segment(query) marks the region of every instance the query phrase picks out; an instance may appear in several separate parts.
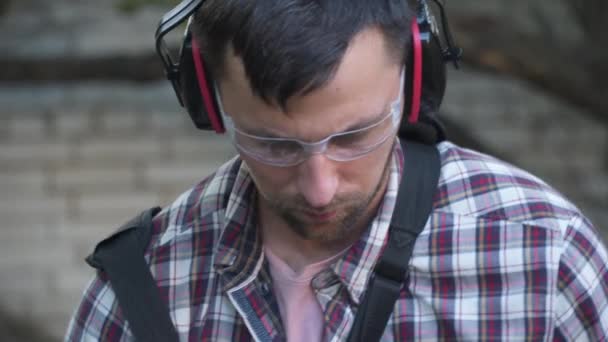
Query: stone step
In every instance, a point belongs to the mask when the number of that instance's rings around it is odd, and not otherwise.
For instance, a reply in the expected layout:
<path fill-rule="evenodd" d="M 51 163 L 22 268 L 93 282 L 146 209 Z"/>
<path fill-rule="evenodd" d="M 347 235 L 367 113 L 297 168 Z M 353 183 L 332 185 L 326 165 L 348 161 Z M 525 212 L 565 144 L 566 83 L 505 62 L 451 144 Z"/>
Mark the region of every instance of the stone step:
<path fill-rule="evenodd" d="M 0 172 L 20 170 L 24 168 L 37 169 L 44 169 L 53 165 L 60 165 L 71 160 L 76 157 L 76 153 L 77 147 L 67 141 L 59 142 L 55 141 L 21 142 L 10 142 L 3 142 L 0 151 Z"/>
<path fill-rule="evenodd" d="M 13 225 L 17 225 L 21 227 L 46 225 L 50 226 L 63 224 L 68 213 L 68 204 L 65 198 L 60 197 L 40 196 L 35 194 L 28 196 L 27 195 L 16 197 L 0 196 L 0 217 L 2 217 L 2 223 L 0 223 L 0 227 L 5 227 Z"/>
<path fill-rule="evenodd" d="M 20 115 L 24 113 L 43 113 L 48 112 L 61 114 L 66 113 L 90 112 L 94 113 L 98 112 L 103 113 L 109 111 L 128 112 L 133 111 L 143 113 L 149 112 L 174 113 L 182 112 L 173 90 L 169 82 L 164 80 L 142 83 L 116 80 L 112 81 L 64 82 L 50 82 L 38 84 L 22 83 L 0 83 L 0 107 L 3 113 L 10 113 Z"/>
<path fill-rule="evenodd" d="M 117 227 L 143 210 L 156 205 L 161 205 L 158 193 L 153 191 L 139 192 L 130 192 L 122 191 L 116 193 L 87 195 L 83 195 L 76 199 L 77 208 L 73 216 L 67 221 L 71 223 L 90 224 L 102 223 L 110 227 Z"/>
<path fill-rule="evenodd" d="M 50 180 L 49 188 L 53 194 L 73 194 L 77 195 L 84 194 L 107 193 L 123 191 L 133 191 L 137 190 L 140 183 L 137 178 L 141 172 L 137 167 L 135 162 L 132 166 L 112 165 L 108 165 L 101 167 L 91 165 L 82 167 L 66 166 L 56 168 L 48 172 Z"/>
<path fill-rule="evenodd" d="M 48 173 L 41 168 L 40 169 L 20 170 L 20 172 L 9 171 L 5 170 L 0 172 L 0 193 L 2 193 L 4 197 L 11 197 L 18 196 L 24 193 L 28 195 L 33 194 L 42 196 L 49 187 L 49 180 Z"/>

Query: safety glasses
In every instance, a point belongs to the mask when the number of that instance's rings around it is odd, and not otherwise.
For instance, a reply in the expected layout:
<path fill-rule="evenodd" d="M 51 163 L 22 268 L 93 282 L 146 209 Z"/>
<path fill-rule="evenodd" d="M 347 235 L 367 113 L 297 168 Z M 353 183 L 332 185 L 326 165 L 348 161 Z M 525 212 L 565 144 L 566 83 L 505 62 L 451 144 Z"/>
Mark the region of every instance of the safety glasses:
<path fill-rule="evenodd" d="M 221 99 L 219 103 L 220 111 L 223 117 L 226 130 L 229 135 L 234 146 L 241 152 L 262 163 L 274 166 L 284 167 L 293 166 L 303 162 L 313 155 L 318 154 L 323 154 L 331 160 L 343 162 L 357 159 L 375 150 L 397 131 L 402 111 L 401 110 L 403 94 L 404 72 L 402 70 L 398 98 L 391 102 L 389 112 L 378 121 L 368 126 L 358 129 L 333 134 L 316 142 L 308 142 L 292 138 L 282 138 L 266 137 L 250 134 L 237 128 L 229 115 L 225 113 L 221 104 Z"/>

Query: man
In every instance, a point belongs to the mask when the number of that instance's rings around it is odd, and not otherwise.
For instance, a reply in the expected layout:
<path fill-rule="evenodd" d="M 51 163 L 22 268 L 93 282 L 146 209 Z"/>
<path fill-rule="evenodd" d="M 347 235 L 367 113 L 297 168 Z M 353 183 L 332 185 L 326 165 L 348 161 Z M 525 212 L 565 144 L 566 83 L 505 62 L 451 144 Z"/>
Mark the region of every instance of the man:
<path fill-rule="evenodd" d="M 374 266 L 386 240 L 400 180 L 408 175 L 397 133 L 403 110 L 405 82 L 413 11 L 401 1 L 330 0 L 208 1 L 197 12 L 192 23 L 193 40 L 198 43 L 214 78 L 222 119 L 239 154 L 154 217 L 152 238 L 144 254 L 181 340 L 237 340 L 342 341 L 348 336 Z M 430 218 L 416 242 L 409 268 L 409 276 L 384 331 L 383 340 L 602 340 L 608 327 L 608 253 L 590 222 L 573 205 L 542 181 L 503 162 L 445 141 L 437 145 L 441 158 L 440 180 Z M 132 340 L 132 333 L 105 274 L 100 272 L 89 286 L 69 328 L 66 340 Z"/>

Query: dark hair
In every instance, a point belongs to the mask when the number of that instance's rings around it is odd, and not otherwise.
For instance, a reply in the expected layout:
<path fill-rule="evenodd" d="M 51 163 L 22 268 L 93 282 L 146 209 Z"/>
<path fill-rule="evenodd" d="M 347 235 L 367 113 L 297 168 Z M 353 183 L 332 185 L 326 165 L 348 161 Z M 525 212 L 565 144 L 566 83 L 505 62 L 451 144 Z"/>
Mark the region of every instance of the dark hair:
<path fill-rule="evenodd" d="M 399 63 L 403 63 L 409 50 L 411 31 L 410 26 L 414 13 L 404 0 L 207 0 L 196 13 L 191 27 L 195 38 L 199 42 L 203 56 L 211 74 L 216 79 L 222 76 L 226 54 L 230 42 L 234 53 L 242 59 L 247 77 L 254 93 L 268 103 L 274 103 L 284 107 L 287 100 L 294 95 L 307 93 L 320 87 L 332 78 L 350 42 L 356 34 L 367 28 L 376 27 L 383 32 L 389 51 Z"/>

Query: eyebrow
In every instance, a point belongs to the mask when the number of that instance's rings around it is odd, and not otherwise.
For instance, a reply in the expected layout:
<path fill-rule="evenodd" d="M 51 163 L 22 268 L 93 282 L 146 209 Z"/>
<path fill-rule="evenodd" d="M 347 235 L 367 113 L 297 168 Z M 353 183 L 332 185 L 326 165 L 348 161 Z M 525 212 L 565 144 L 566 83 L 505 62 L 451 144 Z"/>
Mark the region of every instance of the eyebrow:
<path fill-rule="evenodd" d="M 284 139 L 289 138 L 283 136 L 277 135 L 273 132 L 270 131 L 263 127 L 259 128 L 247 129 L 238 129 L 245 133 L 249 135 L 266 138 L 271 138 Z"/>
<path fill-rule="evenodd" d="M 362 129 L 370 126 L 374 124 L 378 123 L 383 119 L 390 114 L 387 112 L 383 112 L 379 114 L 377 114 L 371 119 L 364 120 L 357 123 L 352 124 L 349 126 L 344 130 L 340 132 L 338 132 L 338 134 L 343 133 L 350 131 Z"/>

